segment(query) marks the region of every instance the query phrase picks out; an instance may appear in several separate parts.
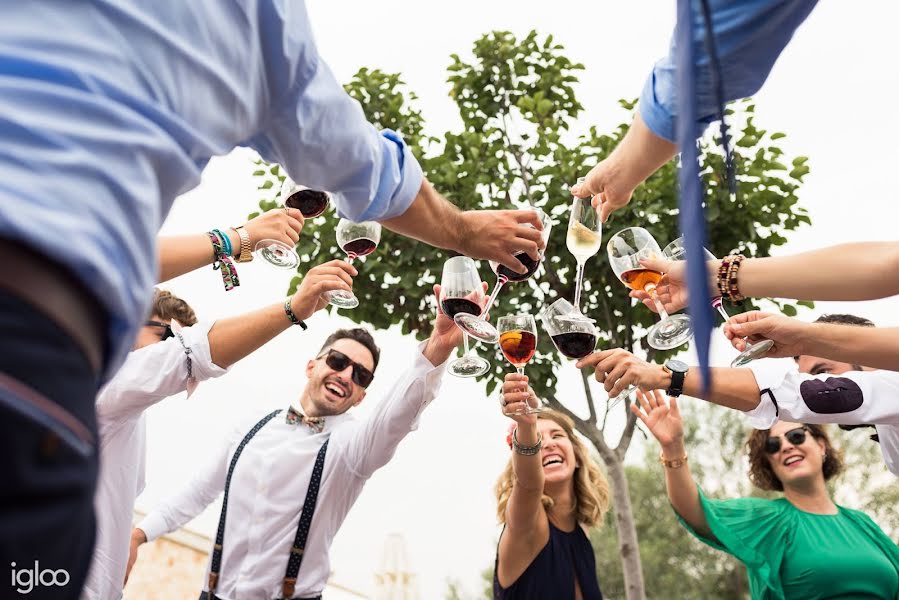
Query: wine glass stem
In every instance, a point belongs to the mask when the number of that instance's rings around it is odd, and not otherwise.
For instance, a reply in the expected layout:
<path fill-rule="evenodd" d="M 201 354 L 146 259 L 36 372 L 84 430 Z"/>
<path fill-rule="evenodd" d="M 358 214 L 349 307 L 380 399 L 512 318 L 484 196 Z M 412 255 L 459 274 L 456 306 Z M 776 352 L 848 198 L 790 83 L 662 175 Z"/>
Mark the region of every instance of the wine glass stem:
<path fill-rule="evenodd" d="M 467 333 L 463 331 L 464 356 L 468 357 L 469 351 L 469 341 Z"/>
<path fill-rule="evenodd" d="M 517 366 L 517 370 L 518 374 L 523 376 L 524 374 L 524 367 L 522 366 L 518 367 Z"/>
<path fill-rule="evenodd" d="M 723 318 L 726 324 L 730 317 L 723 307 L 723 302 L 721 296 L 712 299 L 712 305 L 717 309 L 719 313 Z M 745 336 L 743 339 L 746 345 L 746 350 L 752 347 L 752 345 Z"/>
<path fill-rule="evenodd" d="M 649 294 L 655 305 L 658 313 L 663 321 L 664 320 L 669 318 L 669 316 L 658 297 L 656 291 L 656 286 L 651 284 L 644 287 L 644 291 L 645 291 Z"/>
<path fill-rule="evenodd" d="M 581 312 L 580 307 L 580 302 L 582 287 L 582 282 L 584 270 L 584 262 L 578 261 L 577 266 L 576 285 L 574 301 L 574 307 L 576 312 L 579 313 Z"/>
<path fill-rule="evenodd" d="M 489 297 L 487 302 L 484 308 L 481 313 L 481 314 L 485 319 L 489 312 L 499 292 L 502 287 L 509 279 L 504 276 L 500 275 L 497 280 L 497 282 L 494 287 L 493 291 Z"/>

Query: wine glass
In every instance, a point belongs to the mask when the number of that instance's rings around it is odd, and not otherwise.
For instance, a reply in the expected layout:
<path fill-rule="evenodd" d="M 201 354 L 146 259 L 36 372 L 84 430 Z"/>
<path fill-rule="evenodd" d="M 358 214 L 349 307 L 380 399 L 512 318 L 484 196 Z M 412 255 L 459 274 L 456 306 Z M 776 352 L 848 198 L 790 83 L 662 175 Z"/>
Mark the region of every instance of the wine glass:
<path fill-rule="evenodd" d="M 568 230 L 566 240 L 568 250 L 575 257 L 577 264 L 576 284 L 573 313 L 559 316 L 556 318 L 565 319 L 579 319 L 583 314 L 580 309 L 580 302 L 584 269 L 586 261 L 597 253 L 601 245 L 602 225 L 596 210 L 592 207 L 591 198 L 582 198 L 574 197 L 572 201 Z M 578 183 L 585 181 L 583 177 L 578 179 Z"/>
<path fill-rule="evenodd" d="M 655 304 L 661 320 L 648 330 L 647 341 L 651 347 L 661 350 L 672 349 L 686 342 L 692 335 L 692 328 L 688 316 L 682 314 L 668 315 L 657 296 L 656 287 L 662 276 L 661 272 L 647 269 L 638 260 L 661 256 L 662 252 L 657 242 L 645 229 L 638 227 L 631 227 L 618 232 L 609 241 L 607 247 L 610 265 L 618 278 L 631 289 L 646 291 Z"/>
<path fill-rule="evenodd" d="M 451 318 L 460 313 L 476 315 L 480 315 L 485 301 L 485 295 L 475 261 L 466 256 L 457 256 L 447 260 L 444 265 L 441 283 L 441 291 L 439 300 L 442 311 Z M 483 374 L 489 370 L 490 365 L 485 359 L 470 353 L 468 335 L 463 331 L 465 354 L 449 364 L 448 369 L 451 374 L 461 377 L 476 377 Z"/>
<path fill-rule="evenodd" d="M 497 327 L 500 334 L 500 347 L 506 359 L 515 367 L 520 375 L 524 375 L 524 367 L 535 354 L 537 341 L 536 324 L 533 316 L 529 314 L 505 315 L 498 320 Z M 522 411 L 508 414 L 529 414 L 541 412 L 539 408 L 527 406 Z"/>
<path fill-rule="evenodd" d="M 592 353 L 595 347 L 597 338 L 596 331 L 592 320 L 578 313 L 575 306 L 571 305 L 566 299 L 560 298 L 542 310 L 539 316 L 554 345 L 561 354 L 570 359 L 580 359 Z"/>
<path fill-rule="evenodd" d="M 296 268 L 299 263 L 299 257 L 293 247 L 279 241 L 271 239 L 262 239 L 255 244 L 253 253 L 262 258 L 271 265 L 282 268 Z"/>
<path fill-rule="evenodd" d="M 326 209 L 330 202 L 330 192 L 313 189 L 306 186 L 295 183 L 290 177 L 286 177 L 281 188 L 280 195 L 286 207 L 298 209 L 302 214 L 304 218 L 312 218 L 321 215 Z"/>
<path fill-rule="evenodd" d="M 522 252 L 515 254 L 516 258 L 524 264 L 527 270 L 524 274 L 518 273 L 501 264 L 491 261 L 490 266 L 497 275 L 497 282 L 481 314 L 486 316 L 493 304 L 499 291 L 505 283 L 510 281 L 517 282 L 526 280 L 536 272 L 543 258 L 543 253 L 541 250 L 538 260 L 534 260 L 526 253 Z M 483 317 L 463 313 L 459 313 L 454 319 L 457 325 L 471 336 L 488 343 L 496 343 L 499 338 L 499 331 Z M 530 208 L 537 213 L 543 225 L 541 235 L 545 245 L 548 241 L 552 223 L 548 215 L 538 208 Z"/>
<path fill-rule="evenodd" d="M 368 221 L 360 223 L 355 223 L 346 219 L 340 219 L 336 228 L 336 237 L 338 244 L 347 255 L 347 262 L 352 263 L 356 258 L 368 255 L 376 249 L 380 240 L 381 226 L 378 222 Z M 332 305 L 342 308 L 354 308 L 359 305 L 359 300 L 351 291 L 341 290 L 334 290 L 324 293 L 323 297 Z"/>
<path fill-rule="evenodd" d="M 742 367 L 756 359 L 763 357 L 774 344 L 774 340 L 766 340 L 752 345 L 745 337 L 746 346 L 745 350 L 738 355 L 731 363 L 731 367 Z M 685 260 L 686 256 L 686 252 L 684 244 L 684 238 L 680 237 L 667 245 L 662 253 L 671 260 Z M 729 319 L 729 316 L 723 307 L 722 298 L 720 294 L 713 298 L 711 304 L 719 313 L 723 318 L 726 323 Z M 705 256 L 707 260 L 717 260 L 715 256 L 707 249 L 703 248 Z"/>

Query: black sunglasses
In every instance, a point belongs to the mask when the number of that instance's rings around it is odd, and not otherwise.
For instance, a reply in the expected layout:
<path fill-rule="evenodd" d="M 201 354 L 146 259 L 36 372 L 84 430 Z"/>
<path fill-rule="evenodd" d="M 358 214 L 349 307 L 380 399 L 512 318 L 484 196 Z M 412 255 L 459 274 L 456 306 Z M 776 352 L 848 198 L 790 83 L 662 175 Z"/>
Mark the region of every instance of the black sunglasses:
<path fill-rule="evenodd" d="M 355 362 L 343 353 L 333 349 L 329 349 L 326 353 L 320 354 L 317 358 L 324 356 L 326 365 L 333 370 L 340 372 L 352 364 L 352 381 L 363 388 L 367 388 L 373 380 L 374 374 L 369 370 L 363 366 Z"/>
<path fill-rule="evenodd" d="M 147 320 L 144 326 L 160 327 L 165 329 L 161 338 L 161 341 L 164 341 L 169 338 L 174 337 L 174 334 L 172 330 L 171 325 L 162 322 L 151 320 Z"/>
<path fill-rule="evenodd" d="M 805 442 L 807 435 L 807 428 L 804 426 L 787 431 L 784 436 L 789 442 L 795 446 L 800 445 Z M 774 454 L 780 451 L 782 444 L 780 436 L 773 436 L 772 437 L 768 437 L 765 443 L 765 452 L 769 454 Z"/>

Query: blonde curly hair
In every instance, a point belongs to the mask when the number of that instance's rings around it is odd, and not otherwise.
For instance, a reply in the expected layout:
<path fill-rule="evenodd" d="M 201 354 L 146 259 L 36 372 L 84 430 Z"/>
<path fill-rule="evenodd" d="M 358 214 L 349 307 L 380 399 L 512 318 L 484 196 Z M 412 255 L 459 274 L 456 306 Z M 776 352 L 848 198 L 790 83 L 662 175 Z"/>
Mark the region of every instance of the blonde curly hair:
<path fill-rule="evenodd" d="M 601 525 L 604 516 L 610 505 L 610 490 L 607 480 L 597 464 L 591 459 L 586 446 L 574 433 L 574 425 L 571 419 L 562 413 L 551 410 L 544 410 L 538 414 L 538 419 L 548 419 L 559 425 L 571 441 L 578 466 L 574 470 L 574 509 L 576 520 L 580 523 L 589 527 L 597 527 Z M 505 523 L 505 511 L 515 483 L 515 477 L 511 457 L 495 486 L 495 492 L 497 499 L 497 518 L 500 523 Z M 545 510 L 549 510 L 553 505 L 553 500 L 545 493 L 542 497 L 542 503 Z"/>

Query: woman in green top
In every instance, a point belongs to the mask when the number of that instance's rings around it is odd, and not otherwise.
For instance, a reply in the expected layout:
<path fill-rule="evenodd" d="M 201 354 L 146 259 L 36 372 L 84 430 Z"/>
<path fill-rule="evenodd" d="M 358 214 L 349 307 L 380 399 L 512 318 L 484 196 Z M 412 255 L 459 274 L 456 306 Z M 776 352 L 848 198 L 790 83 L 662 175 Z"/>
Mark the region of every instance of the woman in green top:
<path fill-rule="evenodd" d="M 630 407 L 660 443 L 669 499 L 683 525 L 706 544 L 733 555 L 747 566 L 752 597 L 756 600 L 863 599 L 899 600 L 899 549 L 868 516 L 861 512 L 835 505 L 824 483 L 842 470 L 840 451 L 833 448 L 825 431 L 820 425 L 783 422 L 776 422 L 770 430 L 754 430 L 747 443 L 751 481 L 763 490 L 784 492 L 780 499 L 747 498 L 716 500 L 705 497 L 690 474 L 683 439 L 683 424 L 674 397 L 668 407 L 659 391 L 650 394 L 638 393 L 639 407 L 635 404 Z"/>

